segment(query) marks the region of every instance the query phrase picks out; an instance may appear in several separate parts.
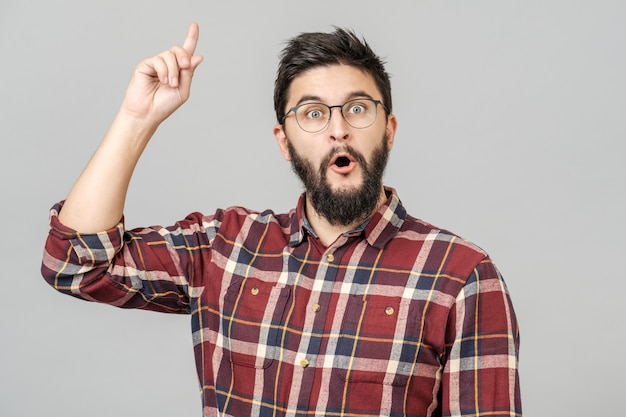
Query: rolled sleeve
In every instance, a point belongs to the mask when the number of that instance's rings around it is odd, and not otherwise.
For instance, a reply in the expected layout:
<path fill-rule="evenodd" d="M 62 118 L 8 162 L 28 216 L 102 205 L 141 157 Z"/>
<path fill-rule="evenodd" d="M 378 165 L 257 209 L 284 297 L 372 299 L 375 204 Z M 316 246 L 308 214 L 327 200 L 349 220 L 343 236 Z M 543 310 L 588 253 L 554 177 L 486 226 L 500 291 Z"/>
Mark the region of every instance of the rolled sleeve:
<path fill-rule="evenodd" d="M 124 225 L 123 219 L 113 228 L 101 232 L 89 234 L 82 234 L 64 225 L 59 221 L 58 216 L 60 209 L 60 203 L 51 208 L 50 219 L 50 236 L 54 239 L 49 239 L 50 243 L 60 244 L 65 249 L 68 243 L 75 253 L 76 261 L 82 265 L 91 266 L 111 262 L 116 254 L 122 248 L 123 244 Z"/>
<path fill-rule="evenodd" d="M 110 304 L 118 307 L 146 309 L 174 313 L 188 313 L 188 293 L 187 282 L 180 265 L 181 259 L 162 234 L 164 229 L 142 229 L 141 233 L 125 230 L 123 218 L 111 229 L 95 233 L 84 234 L 70 228 L 60 222 L 57 218 L 63 203 L 58 203 L 50 210 L 50 229 L 45 245 L 41 269 L 42 276 L 54 288 L 60 292 L 82 299 Z"/>

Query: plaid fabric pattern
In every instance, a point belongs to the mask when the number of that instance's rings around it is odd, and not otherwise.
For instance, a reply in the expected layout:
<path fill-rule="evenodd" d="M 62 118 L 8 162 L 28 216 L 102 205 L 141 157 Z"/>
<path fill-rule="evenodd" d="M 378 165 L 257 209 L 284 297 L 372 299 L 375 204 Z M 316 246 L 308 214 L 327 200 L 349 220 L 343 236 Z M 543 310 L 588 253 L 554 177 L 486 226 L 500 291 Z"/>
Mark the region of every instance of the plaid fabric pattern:
<path fill-rule="evenodd" d="M 504 281 L 486 253 L 465 240 L 408 215 L 393 189 L 387 188 L 389 198 L 365 226 L 339 237 L 328 249 L 319 243 L 303 218 L 303 197 L 290 213 L 254 212 L 236 206 L 207 216 L 195 212 L 172 227 L 153 227 L 125 231 L 123 222 L 111 230 L 86 236 L 62 225 L 57 218 L 61 203 L 51 210 L 51 225 L 42 263 L 42 274 L 55 289 L 76 297 L 121 307 L 191 314 L 195 357 L 206 416 L 522 416 L 517 365 L 519 338 L 515 315 Z"/>

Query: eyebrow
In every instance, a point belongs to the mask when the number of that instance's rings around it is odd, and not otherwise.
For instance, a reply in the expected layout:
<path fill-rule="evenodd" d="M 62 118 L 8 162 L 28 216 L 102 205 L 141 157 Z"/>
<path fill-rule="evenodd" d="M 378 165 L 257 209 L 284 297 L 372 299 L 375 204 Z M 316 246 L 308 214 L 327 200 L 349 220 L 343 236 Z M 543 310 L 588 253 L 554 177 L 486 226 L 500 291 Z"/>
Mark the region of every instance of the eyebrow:
<path fill-rule="evenodd" d="M 347 95 L 345 100 L 346 102 L 357 98 L 366 98 L 373 99 L 373 97 L 368 93 L 362 90 L 358 90 L 350 93 Z M 294 106 L 297 106 L 305 102 L 319 102 L 323 103 L 321 96 L 311 95 L 303 95 Z"/>

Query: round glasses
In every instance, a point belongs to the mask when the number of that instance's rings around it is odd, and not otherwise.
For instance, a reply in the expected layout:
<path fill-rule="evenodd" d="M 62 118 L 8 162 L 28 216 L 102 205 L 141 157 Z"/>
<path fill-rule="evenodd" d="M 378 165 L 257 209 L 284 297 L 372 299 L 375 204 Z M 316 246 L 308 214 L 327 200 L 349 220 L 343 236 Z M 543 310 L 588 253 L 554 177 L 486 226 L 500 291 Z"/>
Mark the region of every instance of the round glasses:
<path fill-rule="evenodd" d="M 288 110 L 281 122 L 281 125 L 289 114 L 293 112 L 300 128 L 305 131 L 311 133 L 315 133 L 325 129 L 329 123 L 332 113 L 332 108 L 339 108 L 342 116 L 347 123 L 354 128 L 362 129 L 371 126 L 375 121 L 377 117 L 377 106 L 381 105 L 386 112 L 386 108 L 381 101 L 368 98 L 360 98 L 351 100 L 341 105 L 329 106 L 320 102 L 303 103 Z"/>

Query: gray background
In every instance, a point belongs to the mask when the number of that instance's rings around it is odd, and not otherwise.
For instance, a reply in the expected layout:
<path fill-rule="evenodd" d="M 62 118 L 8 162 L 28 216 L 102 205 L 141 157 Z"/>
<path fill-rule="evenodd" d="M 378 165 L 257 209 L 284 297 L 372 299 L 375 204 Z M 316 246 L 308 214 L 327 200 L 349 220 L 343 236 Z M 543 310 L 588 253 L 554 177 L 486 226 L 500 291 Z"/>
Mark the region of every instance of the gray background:
<path fill-rule="evenodd" d="M 207 212 L 233 204 L 284 211 L 294 205 L 301 188 L 277 150 L 271 131 L 273 125 L 272 92 L 277 56 L 287 38 L 302 31 L 330 30 L 333 24 L 355 29 L 388 61 L 399 128 L 386 177 L 412 214 L 467 237 L 488 251 L 506 276 L 522 330 L 521 373 L 524 408 L 527 416 L 623 415 L 624 361 L 625 219 L 626 3 L 622 1 L 459 1 L 451 2 L 229 1 L 32 1 L 0 0 L 0 97 L 2 236 L 0 243 L 2 298 L 0 305 L 0 416 L 197 416 L 201 413 L 187 317 L 123 310 L 79 301 L 53 292 L 40 278 L 39 267 L 50 205 L 63 198 L 104 134 L 117 109 L 136 62 L 182 41 L 189 23 L 196 20 L 202 28 L 198 52 L 206 58 L 197 71 L 190 101 L 162 126 L 141 160 L 131 185 L 126 212 L 128 227 L 171 223 L 194 210 Z"/>

